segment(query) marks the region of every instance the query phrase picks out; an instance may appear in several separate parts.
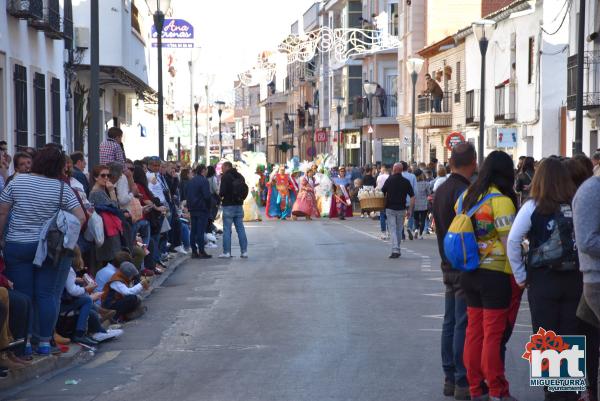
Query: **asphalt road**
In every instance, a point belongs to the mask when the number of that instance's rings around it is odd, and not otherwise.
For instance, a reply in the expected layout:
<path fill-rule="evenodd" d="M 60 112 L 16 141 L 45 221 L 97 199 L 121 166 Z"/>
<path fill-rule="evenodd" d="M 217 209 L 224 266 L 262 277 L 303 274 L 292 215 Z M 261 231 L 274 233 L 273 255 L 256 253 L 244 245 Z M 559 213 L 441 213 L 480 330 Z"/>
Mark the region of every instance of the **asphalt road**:
<path fill-rule="evenodd" d="M 441 395 L 440 337 L 443 309 L 443 290 L 435 240 L 429 239 L 404 243 L 403 257 L 397 260 L 388 260 L 389 244 L 377 239 L 378 222 L 353 218 L 345 221 L 281 222 L 266 221 L 247 225 L 250 259 L 239 259 L 239 248 L 232 249 L 236 257 L 230 260 L 190 261 L 180 267 L 146 302 L 150 312 L 140 320 L 127 324 L 124 337 L 103 346 L 91 362 L 60 373 L 47 381 L 24 390 L 10 400 L 77 401 L 167 401 L 227 401 L 374 400 L 387 401 L 452 400 Z M 530 333 L 529 312 L 524 301 L 507 354 L 507 371 L 513 394 L 521 401 L 541 399 L 540 391 L 528 388 L 528 363 L 520 358 Z M 67 379 L 80 380 L 78 385 L 64 385 Z"/>

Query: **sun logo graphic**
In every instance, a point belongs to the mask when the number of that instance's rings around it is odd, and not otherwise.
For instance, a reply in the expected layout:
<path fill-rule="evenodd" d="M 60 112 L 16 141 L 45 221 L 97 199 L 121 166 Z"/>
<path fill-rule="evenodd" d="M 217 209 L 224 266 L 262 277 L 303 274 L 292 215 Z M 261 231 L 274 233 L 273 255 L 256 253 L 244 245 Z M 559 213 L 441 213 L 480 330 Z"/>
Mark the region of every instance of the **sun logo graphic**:
<path fill-rule="evenodd" d="M 547 386 L 549 391 L 582 391 L 586 390 L 585 349 L 586 341 L 585 336 L 573 335 L 558 335 L 552 330 L 547 331 L 540 327 L 537 333 L 531 336 L 529 341 L 526 345 L 522 358 L 529 361 L 530 367 L 530 386 Z"/>

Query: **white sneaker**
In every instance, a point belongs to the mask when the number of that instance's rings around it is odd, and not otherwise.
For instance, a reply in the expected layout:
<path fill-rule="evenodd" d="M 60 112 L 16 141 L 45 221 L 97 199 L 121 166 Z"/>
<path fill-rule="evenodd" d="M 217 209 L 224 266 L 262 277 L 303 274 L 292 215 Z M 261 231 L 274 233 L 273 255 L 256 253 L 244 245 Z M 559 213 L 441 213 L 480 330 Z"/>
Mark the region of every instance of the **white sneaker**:
<path fill-rule="evenodd" d="M 216 236 L 214 234 L 210 233 L 206 233 L 205 236 L 205 240 L 212 242 L 216 242 L 217 240 Z"/>
<path fill-rule="evenodd" d="M 230 253 L 224 253 L 220 255 L 219 254 L 219 258 L 223 259 L 227 259 L 232 257 Z"/>
<path fill-rule="evenodd" d="M 414 238 L 417 239 L 419 238 L 419 230 L 417 229 L 418 230 L 414 230 Z"/>
<path fill-rule="evenodd" d="M 105 333 L 99 332 L 93 334 L 92 339 L 93 339 L 98 342 L 102 342 L 107 340 L 116 338 L 120 337 L 123 333 L 123 330 L 119 329 L 114 329 L 116 330 L 109 330 Z"/>
<path fill-rule="evenodd" d="M 178 253 L 185 255 L 189 254 L 188 253 L 188 251 L 187 253 L 182 245 L 179 246 L 174 248 L 174 250 Z"/>
<path fill-rule="evenodd" d="M 242 252 L 241 254 L 241 258 L 248 258 L 248 253 L 246 252 Z"/>
<path fill-rule="evenodd" d="M 387 235 L 386 233 L 382 233 L 380 236 L 380 239 L 385 241 L 387 239 Z"/>

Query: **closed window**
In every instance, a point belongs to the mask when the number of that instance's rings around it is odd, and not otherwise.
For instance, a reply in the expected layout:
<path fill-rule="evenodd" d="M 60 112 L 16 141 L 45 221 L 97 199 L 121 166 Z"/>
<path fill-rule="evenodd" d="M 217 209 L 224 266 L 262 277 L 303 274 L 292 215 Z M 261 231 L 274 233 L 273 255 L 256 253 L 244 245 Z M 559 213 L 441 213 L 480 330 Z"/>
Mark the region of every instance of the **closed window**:
<path fill-rule="evenodd" d="M 35 139 L 35 146 L 39 148 L 46 144 L 46 100 L 45 98 L 46 94 L 45 87 L 45 74 L 35 73 L 34 78 L 34 97 L 35 107 L 34 111 L 35 115 L 35 125 L 34 129 Z"/>
<path fill-rule="evenodd" d="M 16 143 L 17 147 L 28 147 L 28 123 L 27 102 L 28 104 L 27 95 L 27 71 L 26 67 L 16 64 L 14 70 L 15 107 L 15 127 Z"/>
<path fill-rule="evenodd" d="M 534 37 L 530 37 L 528 40 L 528 82 L 529 84 L 533 83 L 534 67 Z"/>
<path fill-rule="evenodd" d="M 51 83 L 51 111 L 52 121 L 51 138 L 53 143 L 57 144 L 61 144 L 61 109 L 60 102 L 61 98 L 60 93 L 60 80 L 56 78 L 52 78 Z"/>

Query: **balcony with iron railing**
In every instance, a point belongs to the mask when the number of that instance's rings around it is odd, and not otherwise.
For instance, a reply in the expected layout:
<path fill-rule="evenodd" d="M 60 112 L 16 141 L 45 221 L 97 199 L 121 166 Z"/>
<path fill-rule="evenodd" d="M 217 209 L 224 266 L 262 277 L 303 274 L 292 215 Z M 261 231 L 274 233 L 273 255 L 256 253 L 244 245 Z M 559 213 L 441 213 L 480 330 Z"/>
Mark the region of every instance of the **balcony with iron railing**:
<path fill-rule="evenodd" d="M 44 31 L 47 36 L 53 39 L 62 39 L 61 21 L 59 0 L 43 0 L 43 13 L 42 18 L 29 19 L 29 24 L 34 28 L 41 31 Z"/>
<path fill-rule="evenodd" d="M 8 0 L 7 5 L 7 10 L 9 14 L 17 18 L 24 19 L 43 19 L 43 4 L 42 0 Z"/>
<path fill-rule="evenodd" d="M 465 121 L 466 125 L 471 126 L 475 126 L 479 125 L 480 119 L 479 114 L 480 94 L 480 90 L 470 90 L 465 92 Z"/>
<path fill-rule="evenodd" d="M 588 51 L 584 52 L 584 71 L 583 100 L 583 109 L 586 110 L 600 108 L 600 51 Z M 567 110 L 575 110 L 576 106 L 577 92 L 577 53 L 567 58 Z"/>
<path fill-rule="evenodd" d="M 442 98 L 434 98 L 429 95 L 418 96 L 417 101 L 416 127 L 420 129 L 441 128 L 452 127 L 452 110 L 453 98 L 451 92 L 444 92 Z"/>
<path fill-rule="evenodd" d="M 500 85 L 495 88 L 495 93 L 494 122 L 502 124 L 511 123 L 516 121 L 516 103 L 517 95 L 516 97 L 517 88 L 516 84 L 507 83 Z"/>
<path fill-rule="evenodd" d="M 382 95 L 380 96 L 373 96 L 372 100 L 373 106 L 372 118 L 375 124 L 382 124 L 395 123 L 396 121 L 398 107 L 397 106 L 397 95 Z M 371 118 L 369 100 L 366 96 L 357 98 L 356 106 L 353 111 L 354 120 L 367 119 Z"/>

